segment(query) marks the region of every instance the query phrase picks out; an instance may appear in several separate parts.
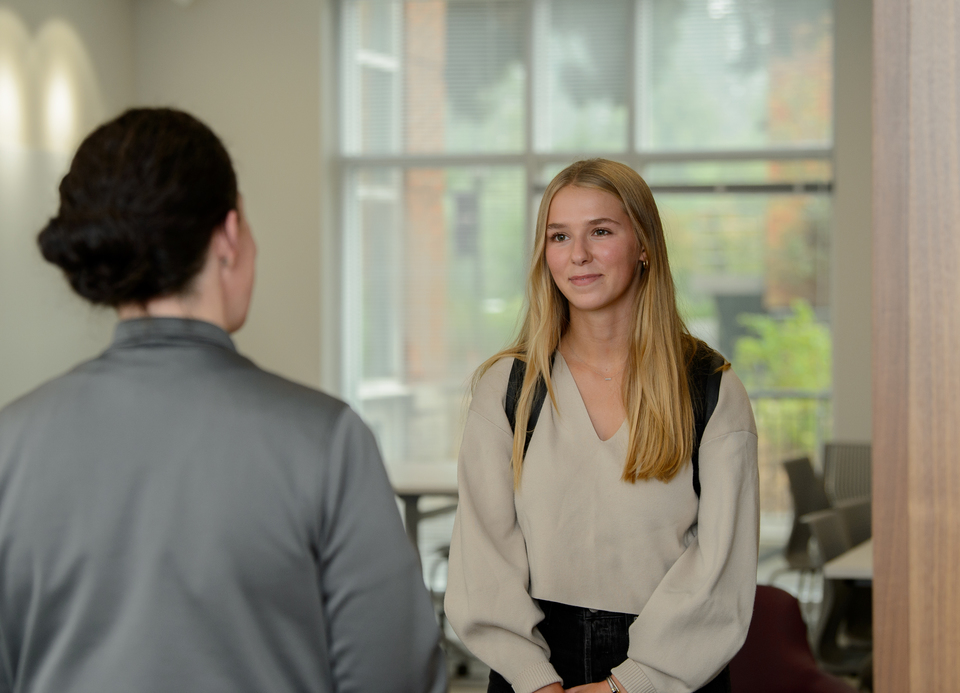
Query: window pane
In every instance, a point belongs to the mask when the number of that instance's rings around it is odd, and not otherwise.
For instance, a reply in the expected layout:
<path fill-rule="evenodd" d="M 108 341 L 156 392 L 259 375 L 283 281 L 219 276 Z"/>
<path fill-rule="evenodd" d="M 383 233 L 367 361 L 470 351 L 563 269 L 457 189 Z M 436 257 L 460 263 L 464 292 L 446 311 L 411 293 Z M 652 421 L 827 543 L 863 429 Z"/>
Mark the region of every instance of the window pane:
<path fill-rule="evenodd" d="M 519 167 L 429 169 L 419 168 L 361 169 L 354 174 L 346 234 L 347 241 L 344 351 L 348 359 L 360 346 L 352 383 L 347 365 L 346 393 L 378 435 L 387 461 L 426 461 L 455 458 L 463 396 L 474 368 L 510 341 L 522 303 L 526 265 L 524 226 L 525 175 Z M 353 314 L 350 301 L 360 310 Z"/>
<path fill-rule="evenodd" d="M 642 4 L 640 74 L 640 105 L 638 123 L 643 149 L 700 149 L 764 147 L 789 144 L 829 143 L 832 139 L 832 2 L 828 0 L 691 0 L 681 3 L 658 0 Z"/>
<path fill-rule="evenodd" d="M 344 99 L 341 116 L 344 130 L 344 151 L 348 154 L 384 154 L 462 152 L 518 152 L 523 150 L 525 75 L 523 56 L 524 4 L 507 0 L 455 0 L 451 1 L 347 0 L 343 4 L 342 75 Z"/>
<path fill-rule="evenodd" d="M 736 340 L 745 331 L 736 318 L 741 312 L 760 313 L 787 311 L 795 300 L 801 300 L 826 314 L 829 298 L 829 236 L 830 196 L 785 195 L 659 194 L 657 199 L 665 229 L 679 300 L 691 327 L 708 337 L 729 358 L 734 357 Z"/>
<path fill-rule="evenodd" d="M 547 152 L 578 151 L 622 151 L 628 147 L 628 64 L 630 55 L 631 15 L 630 0 L 554 0 L 536 4 L 537 39 L 534 58 L 537 68 L 535 137 L 537 150 Z"/>
<path fill-rule="evenodd" d="M 400 217 L 402 213 L 401 182 L 399 172 L 393 169 L 370 169 L 359 172 L 354 195 L 359 208 L 358 216 L 362 274 L 362 284 L 359 288 L 359 294 L 362 298 L 362 372 L 366 381 L 392 379 L 402 366 L 402 345 L 399 340 L 399 326 L 405 318 L 403 302 L 395 287 L 402 280 L 403 264 L 397 261 L 402 250 Z"/>
<path fill-rule="evenodd" d="M 460 0 L 448 2 L 447 9 L 446 60 L 445 75 L 447 117 L 445 134 L 446 150 L 452 152 L 520 152 L 524 149 L 525 93 L 527 76 L 523 61 L 524 4 L 519 2 L 505 1 Z"/>
<path fill-rule="evenodd" d="M 731 362 L 750 393 L 756 415 L 760 444 L 761 509 L 766 513 L 788 513 L 791 507 L 785 477 L 780 467 L 782 460 L 801 455 L 815 456 L 830 432 L 831 343 L 828 310 L 830 196 L 824 195 L 727 195 L 661 194 L 656 197 L 664 224 L 680 307 L 692 332 L 720 350 Z"/>
<path fill-rule="evenodd" d="M 346 154 L 377 153 L 391 153 L 397 150 L 400 137 L 400 90 L 401 86 L 400 21 L 400 4 L 383 0 L 346 0 L 342 5 L 343 14 L 341 48 L 341 119 L 343 131 L 342 148 Z"/>

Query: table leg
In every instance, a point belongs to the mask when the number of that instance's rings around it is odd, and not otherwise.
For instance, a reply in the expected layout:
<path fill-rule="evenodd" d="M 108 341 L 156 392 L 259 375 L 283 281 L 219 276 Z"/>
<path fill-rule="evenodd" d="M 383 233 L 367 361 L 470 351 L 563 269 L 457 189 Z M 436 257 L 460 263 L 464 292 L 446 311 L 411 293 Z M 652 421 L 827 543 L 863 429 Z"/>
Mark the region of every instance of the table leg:
<path fill-rule="evenodd" d="M 407 535 L 415 549 L 419 550 L 418 541 L 418 527 L 421 517 L 418 505 L 419 495 L 399 495 L 404 504 L 404 522 Z"/>

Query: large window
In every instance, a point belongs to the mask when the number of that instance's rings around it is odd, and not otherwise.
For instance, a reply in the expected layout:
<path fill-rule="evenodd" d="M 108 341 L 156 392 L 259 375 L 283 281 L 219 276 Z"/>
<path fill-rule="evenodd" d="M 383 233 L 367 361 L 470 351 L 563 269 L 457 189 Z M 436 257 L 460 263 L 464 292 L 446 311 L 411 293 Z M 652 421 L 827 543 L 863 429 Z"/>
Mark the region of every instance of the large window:
<path fill-rule="evenodd" d="M 342 389 L 377 433 L 388 463 L 455 459 L 466 391 L 473 369 L 512 338 L 521 308 L 536 204 L 550 177 L 574 159 L 603 155 L 633 165 L 651 184 L 663 217 L 682 309 L 691 329 L 729 357 L 752 393 L 760 427 L 766 511 L 786 510 L 790 505 L 775 466 L 788 454 L 816 452 L 817 442 L 829 433 L 829 277 L 832 164 L 832 1 L 822 0 L 341 0 L 339 7 L 343 260 Z"/>

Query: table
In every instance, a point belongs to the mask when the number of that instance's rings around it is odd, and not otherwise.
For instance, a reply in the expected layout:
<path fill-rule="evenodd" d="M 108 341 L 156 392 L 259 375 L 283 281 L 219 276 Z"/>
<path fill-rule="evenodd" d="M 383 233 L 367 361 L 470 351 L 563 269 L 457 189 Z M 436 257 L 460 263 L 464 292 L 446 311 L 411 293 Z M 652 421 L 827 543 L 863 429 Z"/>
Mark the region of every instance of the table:
<path fill-rule="evenodd" d="M 872 538 L 838 556 L 825 564 L 823 570 L 824 577 L 830 579 L 863 580 L 872 580 L 873 572 Z"/>
<path fill-rule="evenodd" d="M 418 528 L 420 520 L 437 515 L 454 511 L 457 507 L 456 502 L 437 508 L 426 511 L 419 511 L 419 501 L 422 496 L 458 497 L 457 480 L 457 462 L 441 462 L 439 463 L 403 463 L 392 465 L 387 465 L 386 469 L 395 493 L 404 504 L 404 521 L 407 534 L 414 547 L 418 547 Z"/>
<path fill-rule="evenodd" d="M 872 618 L 871 613 L 871 594 L 869 585 L 872 581 L 873 569 L 872 540 L 867 540 L 829 561 L 823 566 L 824 590 L 820 616 L 814 641 L 814 648 L 818 659 L 826 663 L 834 672 L 858 675 L 862 680 L 864 673 L 872 670 L 871 639 Z M 842 642 L 838 637 L 842 623 L 845 635 Z"/>
<path fill-rule="evenodd" d="M 386 466 L 388 475 L 395 493 L 404 503 L 404 523 L 408 537 L 419 555 L 418 528 L 420 520 L 456 510 L 456 502 L 426 511 L 419 511 L 419 501 L 422 496 L 432 496 L 454 498 L 458 498 L 457 463 L 452 461 L 433 463 L 401 463 Z M 466 650 L 459 640 L 450 640 L 443 624 L 443 602 L 441 598 L 439 606 L 442 632 L 448 659 L 456 658 L 458 669 L 467 667 L 470 662 L 476 663 L 474 656 Z"/>

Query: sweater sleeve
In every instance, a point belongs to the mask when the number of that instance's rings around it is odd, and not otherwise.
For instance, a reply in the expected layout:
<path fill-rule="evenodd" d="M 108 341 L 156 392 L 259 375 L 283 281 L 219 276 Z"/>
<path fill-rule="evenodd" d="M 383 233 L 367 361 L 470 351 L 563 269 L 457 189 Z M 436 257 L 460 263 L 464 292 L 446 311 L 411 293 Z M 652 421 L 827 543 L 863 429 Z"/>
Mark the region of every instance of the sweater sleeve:
<path fill-rule="evenodd" d="M 518 523 L 514 501 L 513 476 L 511 467 L 512 433 L 503 408 L 503 400 L 512 359 L 503 359 L 486 373 L 476 389 L 467 418 L 460 451 L 458 470 L 459 500 L 451 545 L 445 608 L 446 614 L 457 635 L 474 654 L 508 681 L 517 693 L 527 693 L 561 680 L 549 661 L 549 648 L 536 627 L 544 615 L 529 593 L 529 568 L 524 538 Z"/>
<path fill-rule="evenodd" d="M 749 399 L 739 379 L 729 370 L 723 374 L 718 405 L 705 430 L 700 449 L 701 492 L 697 526 L 686 549 L 662 579 L 630 629 L 628 659 L 612 671 L 629 693 L 686 693 L 697 690 L 715 677 L 743 645 L 750 623 L 755 592 L 759 526 L 759 501 L 756 430 Z"/>

